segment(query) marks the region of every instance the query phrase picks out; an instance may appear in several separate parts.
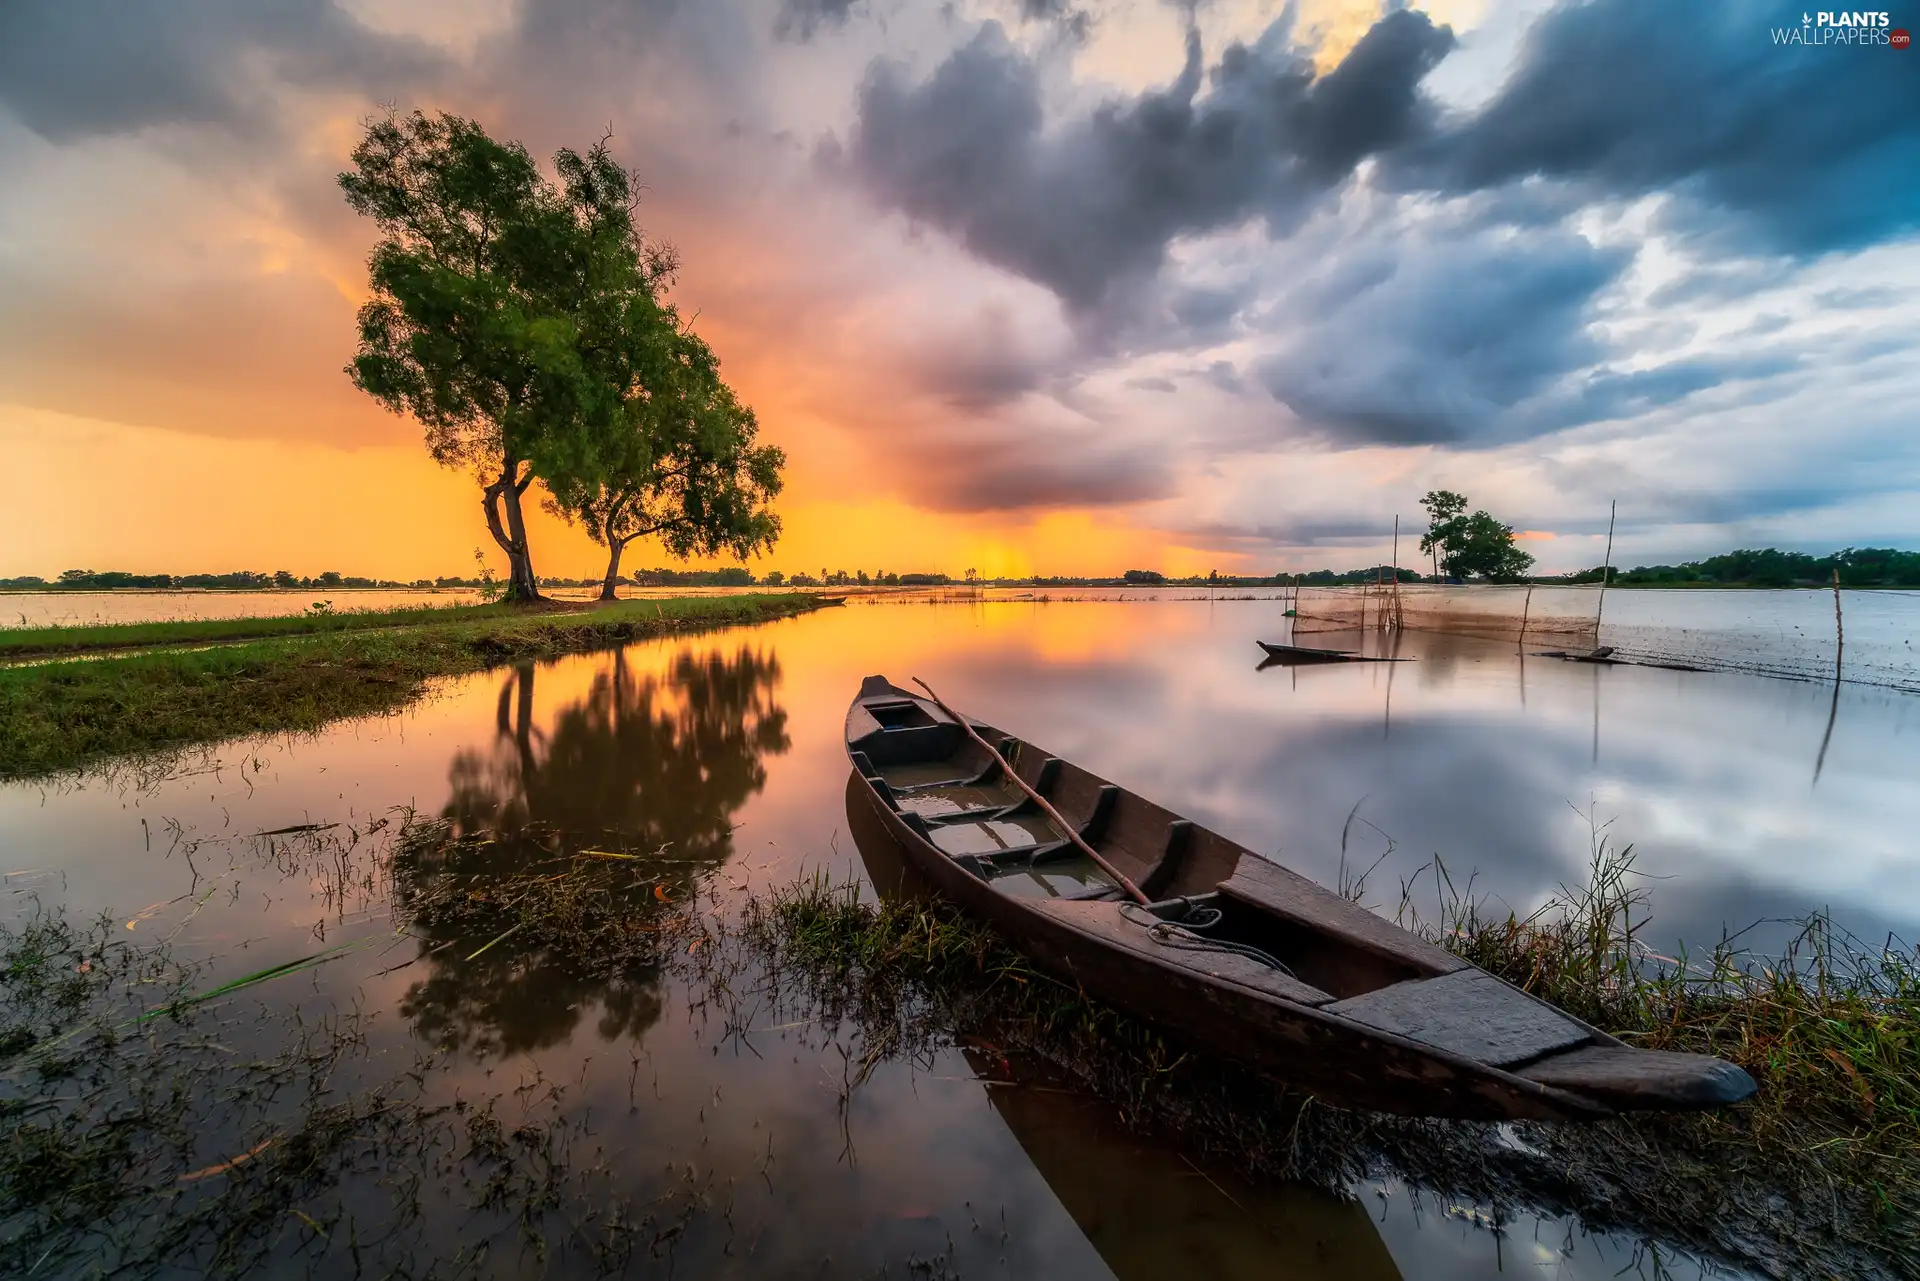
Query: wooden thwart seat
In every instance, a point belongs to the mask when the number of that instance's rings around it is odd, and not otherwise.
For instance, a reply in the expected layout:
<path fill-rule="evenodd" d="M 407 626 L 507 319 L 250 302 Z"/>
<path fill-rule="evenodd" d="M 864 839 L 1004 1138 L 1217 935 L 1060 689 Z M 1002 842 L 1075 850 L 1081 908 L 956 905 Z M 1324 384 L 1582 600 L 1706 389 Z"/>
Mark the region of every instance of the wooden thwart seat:
<path fill-rule="evenodd" d="M 1469 967 L 1467 963 L 1438 946 L 1397 927 L 1368 910 L 1275 863 L 1250 854 L 1240 858 L 1229 878 L 1219 884 L 1219 891 L 1311 931 L 1331 935 L 1348 944 L 1413 969 L 1417 973 L 1436 976 Z"/>

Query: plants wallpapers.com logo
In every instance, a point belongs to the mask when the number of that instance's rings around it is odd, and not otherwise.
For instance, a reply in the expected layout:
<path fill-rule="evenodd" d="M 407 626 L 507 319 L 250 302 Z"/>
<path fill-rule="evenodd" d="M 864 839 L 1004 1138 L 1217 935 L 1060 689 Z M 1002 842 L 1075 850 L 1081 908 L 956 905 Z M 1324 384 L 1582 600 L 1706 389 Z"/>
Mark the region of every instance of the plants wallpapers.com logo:
<path fill-rule="evenodd" d="M 1879 46 L 1902 50 L 1910 48 L 1911 40 L 1908 30 L 1892 27 L 1890 13 L 1881 11 L 1803 11 L 1802 22 L 1799 27 L 1778 27 L 1771 29 L 1773 44 L 1780 45 L 1859 47 Z"/>

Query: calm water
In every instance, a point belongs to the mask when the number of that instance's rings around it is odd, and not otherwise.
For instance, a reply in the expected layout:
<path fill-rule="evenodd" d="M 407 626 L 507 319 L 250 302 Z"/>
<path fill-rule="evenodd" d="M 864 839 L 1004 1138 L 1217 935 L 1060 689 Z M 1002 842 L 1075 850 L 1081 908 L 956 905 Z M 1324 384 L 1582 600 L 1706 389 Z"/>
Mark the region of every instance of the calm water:
<path fill-rule="evenodd" d="M 263 1000 L 363 1011 L 372 1054 L 444 1053 L 435 1088 L 471 1095 L 534 1081 L 564 1084 L 559 1105 L 589 1128 L 608 1184 L 645 1202 L 707 1188 L 707 1207 L 634 1267 L 682 1276 L 884 1275 L 1351 1278 L 1610 1277 L 1635 1263 L 1636 1242 L 1524 1216 L 1497 1235 L 1475 1216 L 1388 1185 L 1360 1187 L 1350 1202 L 1301 1187 L 1262 1187 L 1120 1131 L 1105 1108 L 1050 1091 L 989 1085 L 961 1050 L 882 1066 L 841 1105 L 846 1066 L 834 1031 L 771 1009 L 730 1027 L 670 973 L 585 976 L 510 939 L 391 938 L 384 893 L 420 870 L 391 864 L 375 836 L 326 869 L 235 838 L 301 823 L 364 824 L 403 804 L 459 825 L 575 848 L 664 849 L 663 887 L 705 883 L 726 912 L 745 887 L 782 883 L 809 869 L 863 874 L 846 832 L 841 716 L 862 675 L 924 676 L 949 700 L 1329 883 L 1346 863 L 1372 871 L 1370 900 L 1389 907 L 1436 853 L 1455 877 L 1524 911 L 1583 870 L 1595 821 L 1636 848 L 1665 937 L 1709 942 L 1724 929 L 1823 906 L 1864 936 L 1920 933 L 1920 789 L 1914 786 L 1920 699 L 1888 690 L 1656 670 L 1525 658 L 1510 645 L 1408 633 L 1395 663 L 1259 670 L 1253 638 L 1280 635 L 1275 602 L 858 605 L 772 625 L 450 680 L 405 715 L 346 723 L 312 739 L 228 745 L 216 764 L 139 789 L 102 783 L 0 789 L 0 838 L 13 914 L 35 896 L 86 917 L 101 911 L 237 975 L 347 939 L 375 945 L 259 992 Z M 346 1275 L 350 1261 L 327 1255 L 318 1271 Z M 498 1255 L 493 1273 L 536 1271 Z M 465 1231 L 449 1213 L 440 1246 Z"/>

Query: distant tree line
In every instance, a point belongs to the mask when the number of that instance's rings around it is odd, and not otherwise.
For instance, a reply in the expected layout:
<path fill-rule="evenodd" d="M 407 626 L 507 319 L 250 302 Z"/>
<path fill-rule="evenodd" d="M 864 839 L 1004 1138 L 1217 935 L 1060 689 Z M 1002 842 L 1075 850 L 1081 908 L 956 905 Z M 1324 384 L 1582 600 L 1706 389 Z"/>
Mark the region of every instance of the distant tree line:
<path fill-rule="evenodd" d="M 470 585 L 458 580 L 416 579 L 408 582 L 346 575 L 330 570 L 317 576 L 301 577 L 284 570 L 274 572 L 238 571 L 216 574 L 138 574 L 122 571 L 97 571 L 85 569 L 69 569 L 50 582 L 36 574 L 0 579 L 0 586 L 63 590 L 162 589 L 214 589 L 249 590 L 341 588 L 425 588 Z"/>
<path fill-rule="evenodd" d="M 1841 585 L 1849 587 L 1920 587 L 1920 553 L 1886 548 L 1848 548 L 1824 557 L 1767 548 L 1743 549 L 1699 561 L 1670 565 L 1639 566 L 1630 570 L 1615 569 L 1609 581 L 1618 585 L 1696 585 L 1783 587 L 1831 584 L 1837 571 Z M 1597 583 L 1603 578 L 1604 566 L 1567 576 L 1562 582 Z"/>

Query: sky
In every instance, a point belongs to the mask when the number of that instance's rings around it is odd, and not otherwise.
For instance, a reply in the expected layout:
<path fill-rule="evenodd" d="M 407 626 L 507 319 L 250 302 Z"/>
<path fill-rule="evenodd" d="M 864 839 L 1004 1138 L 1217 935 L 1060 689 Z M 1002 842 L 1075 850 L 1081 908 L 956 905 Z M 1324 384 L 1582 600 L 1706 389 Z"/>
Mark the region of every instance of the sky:
<path fill-rule="evenodd" d="M 1737 547 L 1920 546 L 1920 53 L 1883 44 L 1779 43 L 1809 15 L 1790 5 L 1649 0 L 1233 3 L 1219 0 L 9 0 L 0 7 L 0 439 L 14 483 L 0 509 L 0 576 L 65 570 L 345 572 L 399 578 L 469 573 L 486 537 L 475 479 L 432 463 L 417 425 L 378 408 L 345 377 L 374 231 L 347 208 L 334 181 L 367 118 L 387 107 L 458 112 L 544 156 L 602 135 L 647 184 L 640 220 L 684 261 L 673 294 L 789 462 L 782 543 L 752 567 L 987 574 L 1258 573 L 1371 564 L 1388 554 L 1396 516 L 1409 566 L 1427 489 L 1455 488 L 1515 527 L 1546 573 L 1600 564 L 1614 502 L 1616 564 L 1692 559 Z M 533 553 L 542 575 L 594 576 L 604 558 L 581 532 L 539 515 Z M 642 543 L 625 565 L 665 563 Z"/>

